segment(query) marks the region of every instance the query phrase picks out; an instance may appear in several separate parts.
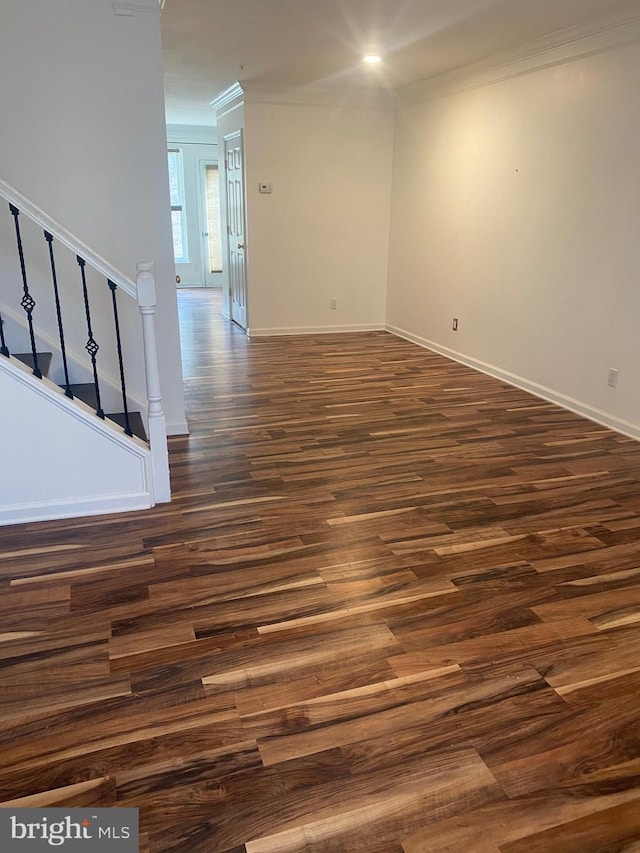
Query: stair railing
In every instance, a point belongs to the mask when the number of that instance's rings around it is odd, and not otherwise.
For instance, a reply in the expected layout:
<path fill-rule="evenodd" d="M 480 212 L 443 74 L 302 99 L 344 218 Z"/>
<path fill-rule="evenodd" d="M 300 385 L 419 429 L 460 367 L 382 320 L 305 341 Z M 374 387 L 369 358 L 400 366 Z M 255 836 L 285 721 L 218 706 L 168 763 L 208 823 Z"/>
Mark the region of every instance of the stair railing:
<path fill-rule="evenodd" d="M 48 251 L 60 351 L 64 374 L 64 389 L 66 397 L 73 398 L 72 386 L 69 377 L 68 358 L 59 288 L 55 245 L 59 244 L 74 253 L 79 270 L 80 280 L 80 296 L 84 309 L 87 333 L 86 349 L 89 355 L 95 393 L 95 412 L 99 418 L 104 419 L 98 358 L 100 347 L 95 337 L 92 319 L 90 288 L 87 281 L 86 267 L 92 268 L 104 279 L 110 292 L 120 387 L 124 411 L 124 433 L 133 436 L 127 397 L 124 357 L 117 298 L 118 289 L 128 297 L 136 300 L 141 319 L 146 387 L 149 441 L 154 475 L 154 502 L 170 501 L 170 491 L 166 423 L 162 404 L 155 329 L 156 295 L 153 263 L 138 263 L 135 282 L 97 254 L 73 234 L 46 214 L 7 183 L 0 180 L 0 196 L 8 202 L 9 212 L 13 218 L 22 289 L 21 305 L 27 316 L 33 375 L 41 380 L 42 374 L 38 361 L 34 313 L 37 306 L 29 285 L 28 268 L 20 220 L 21 214 L 42 228 Z M 0 354 L 9 357 L 10 352 L 5 339 L 4 322 L 0 315 Z"/>
<path fill-rule="evenodd" d="M 73 400 L 73 395 L 70 382 L 65 340 L 58 284 L 57 275 L 53 245 L 53 235 L 44 229 L 45 239 L 48 245 L 48 249 L 54 295 L 59 340 L 65 380 L 64 387 L 66 396 Z"/>
<path fill-rule="evenodd" d="M 9 350 L 6 344 L 4 332 L 4 320 L 0 314 L 0 354 L 6 357 L 10 356 Z"/>

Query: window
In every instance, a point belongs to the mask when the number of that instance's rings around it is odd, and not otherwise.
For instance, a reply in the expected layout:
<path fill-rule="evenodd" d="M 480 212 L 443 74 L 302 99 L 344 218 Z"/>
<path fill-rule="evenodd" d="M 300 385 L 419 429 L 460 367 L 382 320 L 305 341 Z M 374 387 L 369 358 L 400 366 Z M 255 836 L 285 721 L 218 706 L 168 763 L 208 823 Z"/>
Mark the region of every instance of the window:
<path fill-rule="evenodd" d="M 186 231 L 186 219 L 184 199 L 184 182 L 181 149 L 168 149 L 168 162 L 173 238 L 174 258 L 176 263 L 188 263 L 188 251 Z"/>

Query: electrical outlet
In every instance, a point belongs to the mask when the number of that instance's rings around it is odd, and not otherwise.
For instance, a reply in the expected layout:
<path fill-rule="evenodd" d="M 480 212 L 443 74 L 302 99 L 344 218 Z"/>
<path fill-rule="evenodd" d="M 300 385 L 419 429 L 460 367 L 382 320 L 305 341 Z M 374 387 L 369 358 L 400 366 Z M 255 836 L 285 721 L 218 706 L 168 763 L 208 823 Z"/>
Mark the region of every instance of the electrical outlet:
<path fill-rule="evenodd" d="M 608 386 L 613 387 L 611 388 L 616 388 L 618 383 L 618 377 L 619 373 L 618 369 L 609 368 L 608 373 L 608 377 L 607 382 Z"/>
<path fill-rule="evenodd" d="M 330 298 L 330 309 L 332 310 L 336 310 L 337 308 L 337 300 L 336 298 L 332 298 L 331 300 Z"/>
<path fill-rule="evenodd" d="M 458 329 L 458 318 L 453 318 L 452 326 L 452 330 L 455 331 L 459 330 Z"/>

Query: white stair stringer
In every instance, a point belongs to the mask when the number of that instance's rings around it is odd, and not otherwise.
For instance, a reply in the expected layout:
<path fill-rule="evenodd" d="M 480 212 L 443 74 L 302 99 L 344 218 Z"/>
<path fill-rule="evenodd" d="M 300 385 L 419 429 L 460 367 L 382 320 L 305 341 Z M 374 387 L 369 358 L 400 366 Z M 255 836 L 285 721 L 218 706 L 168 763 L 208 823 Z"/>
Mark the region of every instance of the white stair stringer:
<path fill-rule="evenodd" d="M 3 470 L 0 479 L 0 525 L 149 508 L 155 504 L 151 453 L 145 442 L 126 436 L 118 426 L 101 420 L 92 409 L 77 400 L 69 400 L 62 389 L 47 379 L 36 380 L 28 367 L 15 359 L 2 356 L 0 360 L 0 398 L 3 402 L 3 415 L 0 421 L 0 445 L 3 449 Z"/>

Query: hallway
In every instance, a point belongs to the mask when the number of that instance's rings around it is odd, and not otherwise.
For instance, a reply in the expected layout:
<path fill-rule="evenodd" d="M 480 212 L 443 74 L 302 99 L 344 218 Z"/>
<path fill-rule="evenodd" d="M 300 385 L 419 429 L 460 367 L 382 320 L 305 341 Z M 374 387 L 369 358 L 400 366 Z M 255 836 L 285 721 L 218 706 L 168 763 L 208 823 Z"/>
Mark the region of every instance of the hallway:
<path fill-rule="evenodd" d="M 556 853 L 640 850 L 640 444 L 385 332 L 250 339 L 219 315 L 219 293 L 205 290 L 179 291 L 186 406 L 192 435 L 169 440 L 173 502 L 148 511 L 0 529 L 0 666 L 0 805 L 139 807 L 142 851 L 149 853 L 281 853 L 299 851 Z"/>

